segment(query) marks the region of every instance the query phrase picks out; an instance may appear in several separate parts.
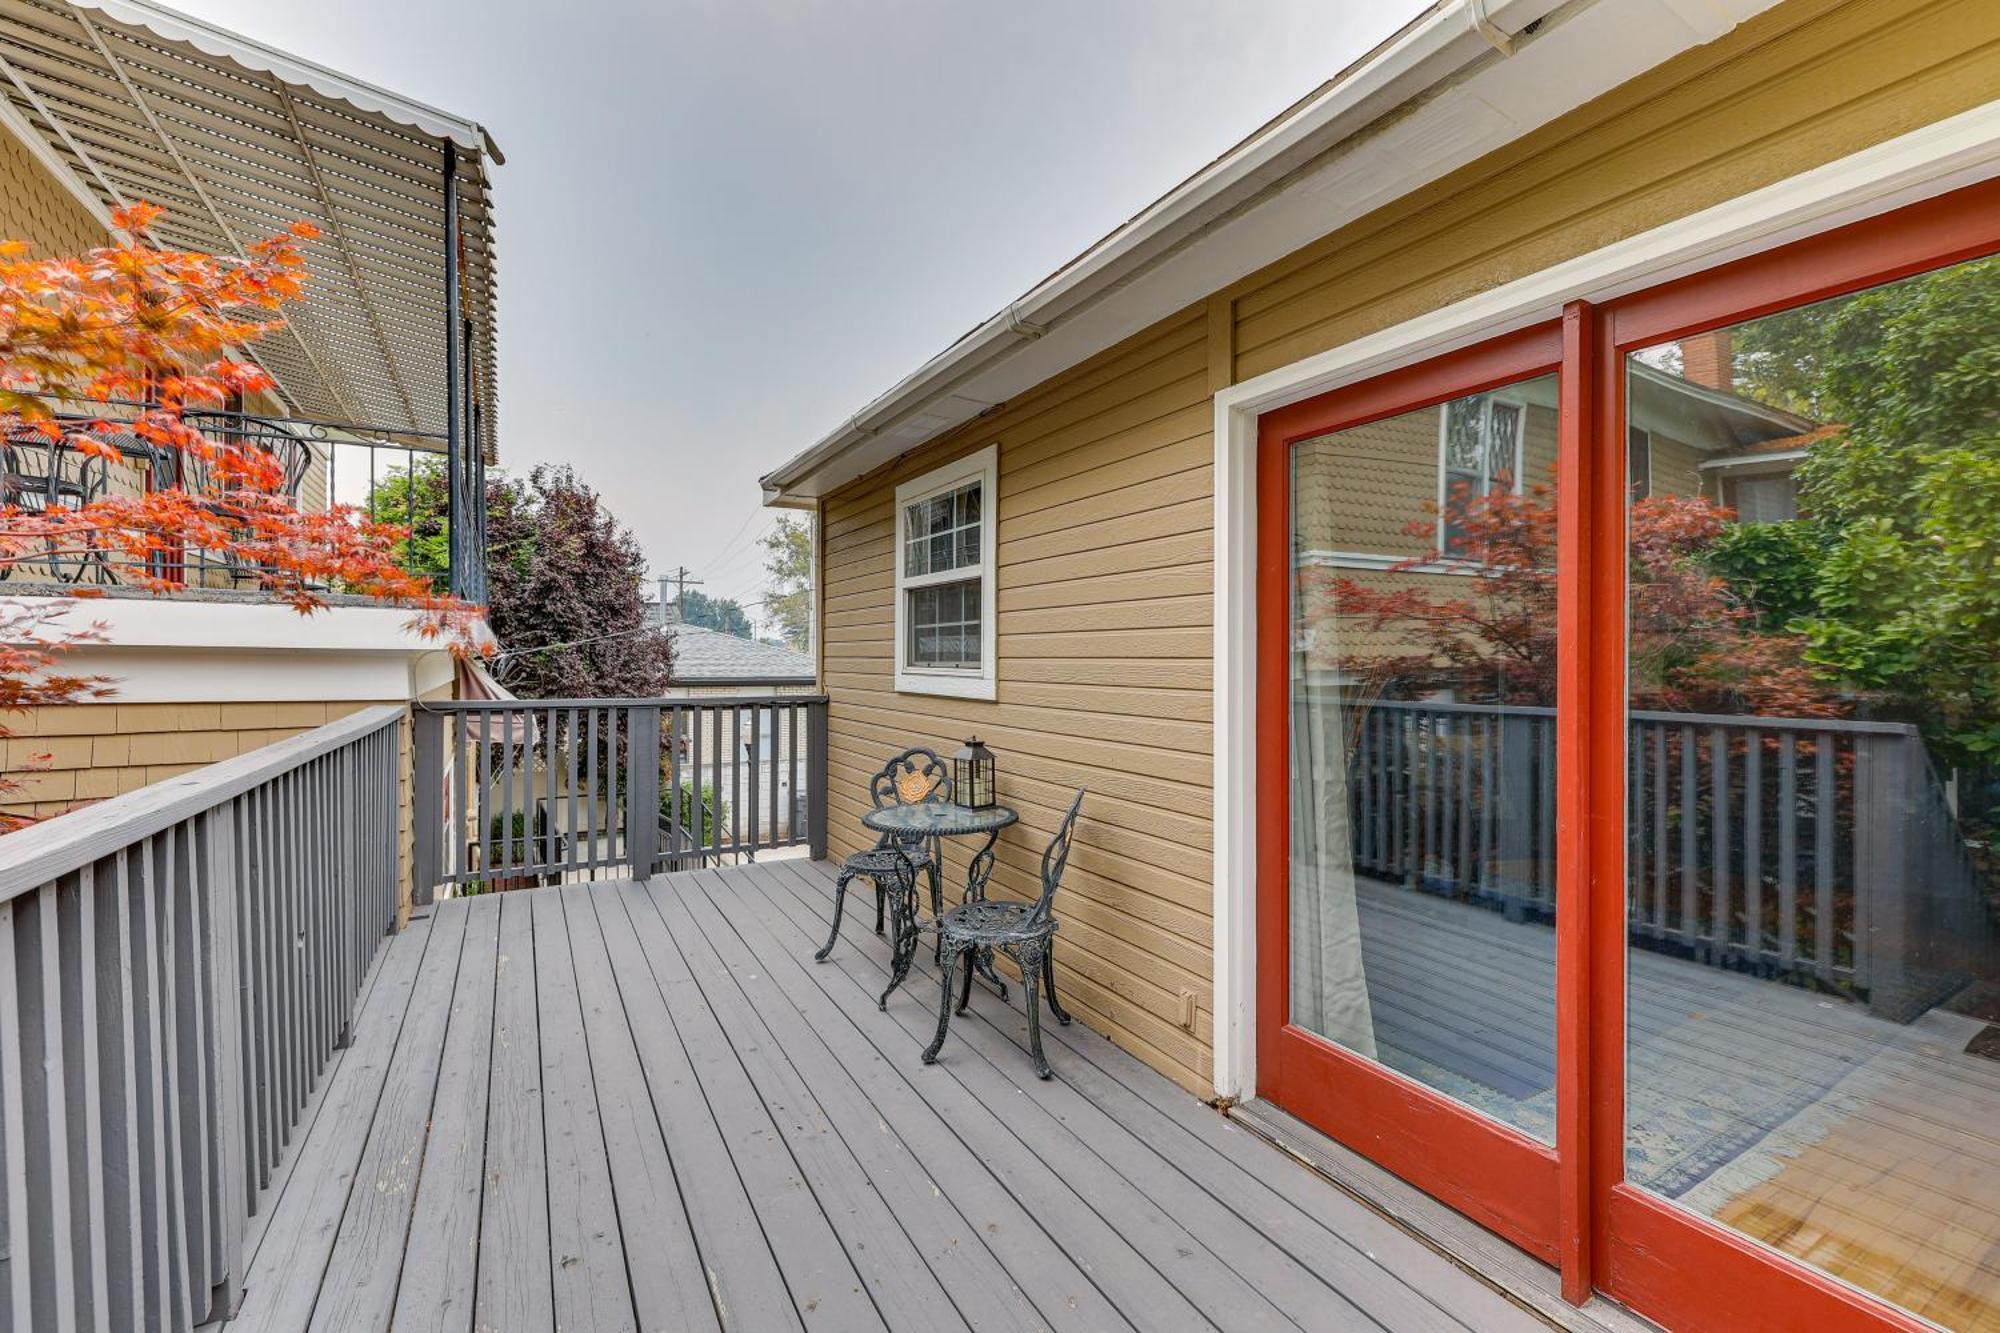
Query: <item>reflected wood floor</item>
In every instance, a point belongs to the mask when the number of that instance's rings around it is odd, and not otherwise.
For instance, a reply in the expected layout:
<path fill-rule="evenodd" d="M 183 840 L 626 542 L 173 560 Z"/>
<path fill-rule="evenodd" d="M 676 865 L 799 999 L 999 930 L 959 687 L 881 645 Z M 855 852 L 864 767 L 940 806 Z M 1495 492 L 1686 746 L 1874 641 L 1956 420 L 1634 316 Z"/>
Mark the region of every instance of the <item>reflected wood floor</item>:
<path fill-rule="evenodd" d="M 919 1064 L 939 986 L 927 958 L 883 1014 L 874 1007 L 888 953 L 858 910 L 828 964 L 811 962 L 831 913 L 831 867 L 783 862 L 442 902 L 383 950 L 347 1048 L 329 1073 L 266 1215 L 254 1221 L 245 1299 L 232 1329 L 851 1329 L 1539 1329 L 1536 1320 L 1401 1230 L 1079 1025 L 1046 1033 L 1055 1081 L 1031 1076 L 1021 1011 L 981 986 L 935 1067 Z"/>
<path fill-rule="evenodd" d="M 1935 1009 L 1908 1026 L 1875 1018 L 1859 1003 L 1637 949 L 1629 955 L 1628 1177 L 1951 1328 L 2000 1333 L 2000 1061 L 1966 1052 L 1983 1022 Z M 1510 923 L 1490 910 L 1371 881 L 1360 881 L 1363 955 L 1380 1056 L 1386 1063 L 1546 1139 L 1553 1132 L 1554 932 L 1542 924 Z"/>

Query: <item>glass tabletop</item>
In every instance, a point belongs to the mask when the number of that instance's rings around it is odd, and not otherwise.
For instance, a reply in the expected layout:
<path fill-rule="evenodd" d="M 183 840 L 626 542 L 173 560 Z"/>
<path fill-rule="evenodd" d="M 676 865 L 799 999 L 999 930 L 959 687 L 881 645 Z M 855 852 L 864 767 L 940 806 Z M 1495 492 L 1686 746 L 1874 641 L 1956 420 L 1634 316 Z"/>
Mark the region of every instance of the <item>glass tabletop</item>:
<path fill-rule="evenodd" d="M 893 805 L 870 810 L 863 815 L 862 822 L 868 829 L 885 833 L 953 836 L 995 832 L 1018 821 L 1018 812 L 1009 807 L 998 805 L 977 810 L 936 800 L 918 803 Z"/>

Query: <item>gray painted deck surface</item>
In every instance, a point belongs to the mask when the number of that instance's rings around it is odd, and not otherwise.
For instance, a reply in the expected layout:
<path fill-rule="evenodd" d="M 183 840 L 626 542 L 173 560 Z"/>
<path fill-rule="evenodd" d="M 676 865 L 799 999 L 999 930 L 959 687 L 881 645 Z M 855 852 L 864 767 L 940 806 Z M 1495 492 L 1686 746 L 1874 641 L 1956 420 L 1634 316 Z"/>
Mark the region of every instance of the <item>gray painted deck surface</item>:
<path fill-rule="evenodd" d="M 1534 1319 L 1417 1241 L 1082 1027 L 1047 1030 L 1054 1082 L 1032 1077 L 1021 1011 L 982 985 L 933 1068 L 917 1059 L 934 1019 L 937 981 L 925 951 L 906 989 L 876 1011 L 888 950 L 858 911 L 828 964 L 810 961 L 831 912 L 830 868 L 794 861 L 442 902 L 383 951 L 347 1048 L 326 1078 L 274 1206 L 252 1223 L 246 1297 L 232 1329 L 833 1329 L 1542 1328 Z"/>

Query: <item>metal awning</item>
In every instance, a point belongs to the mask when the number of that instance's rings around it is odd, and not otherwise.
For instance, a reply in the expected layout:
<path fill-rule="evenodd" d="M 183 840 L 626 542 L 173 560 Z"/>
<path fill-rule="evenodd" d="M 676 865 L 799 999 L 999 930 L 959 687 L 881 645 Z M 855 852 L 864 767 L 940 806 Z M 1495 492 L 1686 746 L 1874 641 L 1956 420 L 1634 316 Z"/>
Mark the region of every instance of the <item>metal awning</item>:
<path fill-rule="evenodd" d="M 447 432 L 446 163 L 453 162 L 459 198 L 463 311 L 468 322 L 480 450 L 491 461 L 497 432 L 495 377 L 496 270 L 487 164 L 503 160 L 482 127 L 143 0 L 0 0 L 0 115 L 102 218 L 111 208 L 145 199 L 168 210 L 153 234 L 162 245 L 229 255 L 299 219 L 314 223 L 322 235 L 304 246 L 309 268 L 308 296 L 280 329 L 249 349 L 277 381 L 289 408 L 299 416 L 427 436 L 430 448 Z"/>

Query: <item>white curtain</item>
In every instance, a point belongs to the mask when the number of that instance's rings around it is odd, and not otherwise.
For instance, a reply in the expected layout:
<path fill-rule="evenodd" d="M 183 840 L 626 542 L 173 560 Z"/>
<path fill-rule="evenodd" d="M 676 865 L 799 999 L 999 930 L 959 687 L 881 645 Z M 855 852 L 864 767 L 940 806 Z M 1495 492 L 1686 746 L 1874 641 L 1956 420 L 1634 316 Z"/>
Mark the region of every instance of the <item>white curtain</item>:
<path fill-rule="evenodd" d="M 1293 829 L 1289 893 L 1291 1022 L 1372 1059 L 1376 1048 L 1363 964 L 1353 863 L 1347 776 L 1352 743 L 1336 688 L 1304 689 L 1293 709 L 1291 796 Z"/>

